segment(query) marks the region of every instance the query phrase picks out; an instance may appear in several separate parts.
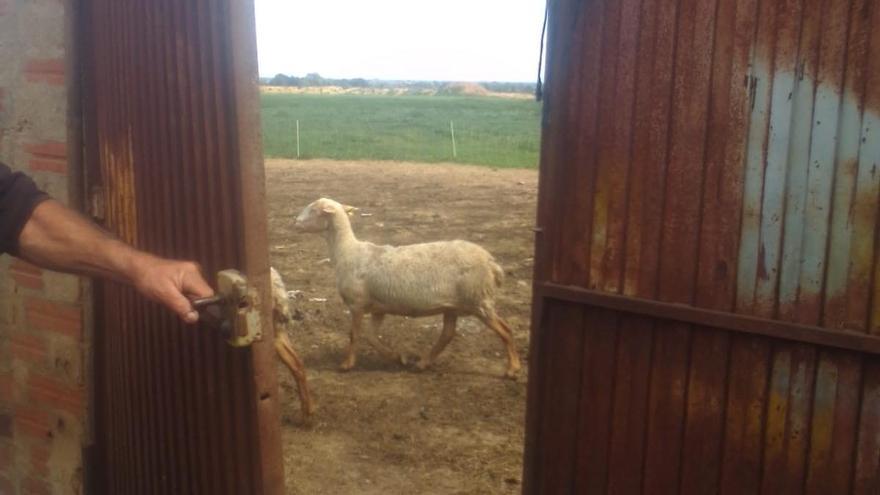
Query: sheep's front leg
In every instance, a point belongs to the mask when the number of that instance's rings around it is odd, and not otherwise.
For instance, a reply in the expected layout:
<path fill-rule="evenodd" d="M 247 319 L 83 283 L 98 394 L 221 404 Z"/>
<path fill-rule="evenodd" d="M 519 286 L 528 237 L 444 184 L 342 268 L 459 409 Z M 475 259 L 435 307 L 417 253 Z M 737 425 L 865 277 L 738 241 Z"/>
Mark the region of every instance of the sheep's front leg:
<path fill-rule="evenodd" d="M 451 312 L 444 313 L 443 328 L 440 336 L 428 355 L 421 359 L 417 365 L 417 369 L 424 370 L 433 365 L 435 360 L 451 341 L 455 335 L 457 319 L 457 315 Z"/>
<path fill-rule="evenodd" d="M 340 366 L 340 369 L 344 371 L 348 371 L 352 369 L 356 362 L 356 345 L 362 328 L 363 312 L 359 311 L 351 311 L 352 321 L 350 333 L 350 340 L 347 352 L 347 357 Z"/>
<path fill-rule="evenodd" d="M 304 415 L 307 419 L 314 413 L 314 406 L 308 386 L 305 367 L 289 340 L 283 333 L 279 333 L 276 338 L 275 345 L 276 350 L 280 358 L 291 372 L 296 382 Z"/>

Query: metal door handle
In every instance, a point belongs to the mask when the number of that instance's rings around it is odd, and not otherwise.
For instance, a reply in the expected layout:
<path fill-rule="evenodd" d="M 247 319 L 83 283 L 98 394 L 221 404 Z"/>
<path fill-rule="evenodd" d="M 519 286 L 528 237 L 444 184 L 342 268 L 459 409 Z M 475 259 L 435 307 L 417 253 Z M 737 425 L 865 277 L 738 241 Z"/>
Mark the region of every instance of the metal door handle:
<path fill-rule="evenodd" d="M 244 347 L 262 339 L 261 319 L 259 312 L 258 295 L 257 291 L 247 283 L 246 277 L 237 270 L 231 269 L 217 272 L 217 294 L 210 297 L 194 299 L 190 302 L 201 316 L 205 316 L 206 323 L 216 326 L 230 345 L 236 347 Z"/>

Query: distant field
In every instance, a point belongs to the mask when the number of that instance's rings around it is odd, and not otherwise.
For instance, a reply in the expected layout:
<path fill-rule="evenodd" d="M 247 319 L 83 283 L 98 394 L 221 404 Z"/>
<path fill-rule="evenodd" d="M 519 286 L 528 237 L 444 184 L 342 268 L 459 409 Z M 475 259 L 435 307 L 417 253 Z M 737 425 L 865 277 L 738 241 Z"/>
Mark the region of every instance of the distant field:
<path fill-rule="evenodd" d="M 295 121 L 300 120 L 300 140 L 301 158 L 364 159 L 467 163 L 502 167 L 533 168 L 537 166 L 539 147 L 540 104 L 531 100 L 484 97 L 262 94 L 262 108 L 264 152 L 267 157 L 296 158 Z M 458 158 L 453 158 L 449 124 L 450 120 L 454 122 Z"/>

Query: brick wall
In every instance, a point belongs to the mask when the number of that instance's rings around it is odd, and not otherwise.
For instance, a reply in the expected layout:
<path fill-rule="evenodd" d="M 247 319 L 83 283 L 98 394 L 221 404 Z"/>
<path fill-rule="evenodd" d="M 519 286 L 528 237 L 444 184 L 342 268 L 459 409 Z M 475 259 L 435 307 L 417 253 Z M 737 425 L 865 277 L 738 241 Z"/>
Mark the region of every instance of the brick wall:
<path fill-rule="evenodd" d="M 82 317 L 83 283 L 78 278 L 49 272 L 8 256 L 0 258 L 0 494 L 53 494 L 82 493 L 82 449 L 87 440 L 86 423 L 86 341 Z M 0 0 L 0 159 L 14 168 L 27 171 L 42 188 L 64 203 L 69 201 L 72 186 L 69 180 L 68 113 L 66 75 L 66 37 L 67 27 L 65 2 L 57 0 Z"/>

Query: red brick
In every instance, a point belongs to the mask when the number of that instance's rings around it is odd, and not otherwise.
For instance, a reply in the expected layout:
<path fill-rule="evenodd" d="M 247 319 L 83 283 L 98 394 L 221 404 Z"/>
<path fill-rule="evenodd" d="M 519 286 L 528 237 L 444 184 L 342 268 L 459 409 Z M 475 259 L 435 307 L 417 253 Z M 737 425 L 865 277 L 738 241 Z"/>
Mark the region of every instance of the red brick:
<path fill-rule="evenodd" d="M 63 59 L 34 59 L 27 62 L 24 69 L 25 77 L 28 82 L 43 83 L 51 85 L 62 86 L 65 84 L 65 65 Z"/>
<path fill-rule="evenodd" d="M 10 271 L 14 271 L 26 274 L 37 275 L 42 275 L 42 269 L 28 262 L 18 258 L 13 258 L 10 264 Z"/>
<path fill-rule="evenodd" d="M 81 310 L 78 306 L 44 300 L 36 298 L 28 298 L 25 302 L 25 312 L 26 320 L 33 329 L 52 331 L 73 337 L 77 340 L 81 339 L 82 331 Z"/>
<path fill-rule="evenodd" d="M 48 413 L 31 407 L 23 407 L 16 408 L 15 412 L 14 423 L 16 435 L 23 435 L 41 439 L 44 439 L 50 436 L 52 429 L 50 423 L 50 417 Z"/>
<path fill-rule="evenodd" d="M 78 416 L 83 413 L 84 401 L 84 392 L 83 388 L 76 385 L 71 385 L 56 379 L 36 373 L 32 371 L 28 380 L 28 394 L 30 399 L 38 403 L 43 404 L 66 411 Z"/>
<path fill-rule="evenodd" d="M 43 141 L 38 143 L 29 143 L 24 146 L 26 151 L 34 155 L 52 158 L 63 159 L 67 159 L 67 146 L 66 142 L 58 141 Z"/>
<path fill-rule="evenodd" d="M 68 162 L 54 159 L 48 159 L 37 157 L 32 157 L 29 161 L 29 167 L 31 171 L 42 172 L 47 172 L 65 175 L 67 174 L 67 163 Z"/>
<path fill-rule="evenodd" d="M 48 461 L 51 453 L 50 449 L 46 447 L 38 445 L 33 445 L 30 450 L 31 454 L 31 463 L 32 473 L 44 477 L 48 475 L 49 473 Z"/>
<path fill-rule="evenodd" d="M 29 333 L 14 333 L 9 336 L 9 342 L 12 355 L 13 358 L 33 363 L 43 363 L 47 361 L 48 355 L 48 349 L 46 341 L 42 337 Z"/>
<path fill-rule="evenodd" d="M 9 273 L 19 286 L 31 289 L 43 289 L 42 270 L 35 266 L 17 259 L 10 264 Z"/>
<path fill-rule="evenodd" d="M 50 485 L 46 481 L 33 476 L 29 476 L 22 481 L 22 495 L 51 495 Z"/>
<path fill-rule="evenodd" d="M 67 147 L 66 143 L 57 141 L 47 141 L 39 143 L 31 143 L 24 146 L 25 150 L 31 155 L 29 162 L 30 169 L 34 171 L 43 171 L 63 174 L 67 174 Z"/>
<path fill-rule="evenodd" d="M 13 279 L 19 287 L 36 290 L 40 290 L 44 287 L 42 278 L 28 275 L 16 274 L 15 273 L 11 275 Z"/>

